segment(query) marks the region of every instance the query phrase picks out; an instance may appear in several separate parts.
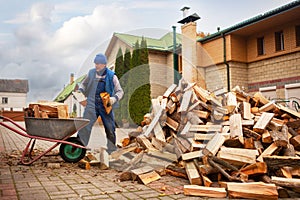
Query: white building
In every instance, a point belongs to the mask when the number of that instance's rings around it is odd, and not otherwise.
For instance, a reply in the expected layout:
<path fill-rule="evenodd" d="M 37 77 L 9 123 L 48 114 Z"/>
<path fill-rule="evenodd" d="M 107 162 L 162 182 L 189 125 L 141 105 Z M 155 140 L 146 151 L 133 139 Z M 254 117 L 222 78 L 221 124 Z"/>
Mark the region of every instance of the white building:
<path fill-rule="evenodd" d="M 0 79 L 0 101 L 1 99 L 0 106 L 0 110 L 3 111 L 23 111 L 23 110 L 26 106 L 27 94 L 29 90 L 28 81 L 29 80 L 9 79 Z"/>

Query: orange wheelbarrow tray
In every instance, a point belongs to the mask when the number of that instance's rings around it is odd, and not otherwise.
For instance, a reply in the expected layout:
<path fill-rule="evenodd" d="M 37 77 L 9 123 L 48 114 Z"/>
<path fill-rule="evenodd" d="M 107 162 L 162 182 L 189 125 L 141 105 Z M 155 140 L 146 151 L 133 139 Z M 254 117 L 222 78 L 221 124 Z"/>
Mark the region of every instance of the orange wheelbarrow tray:
<path fill-rule="evenodd" d="M 22 154 L 21 160 L 22 164 L 29 165 L 31 164 L 46 154 L 59 145 L 60 145 L 59 152 L 61 157 L 67 162 L 71 162 L 75 163 L 81 160 L 85 155 L 86 151 L 86 147 L 82 143 L 77 137 L 70 137 L 76 132 L 84 127 L 89 123 L 89 119 L 75 118 L 64 119 L 54 118 L 41 118 L 25 117 L 25 125 L 26 129 L 21 126 L 11 119 L 0 115 L 0 120 L 1 118 L 0 125 L 1 125 L 20 135 L 21 135 L 30 139 L 27 144 Z M 34 157 L 32 157 L 32 152 L 34 148 L 36 140 L 42 140 L 56 143 L 43 152 L 42 152 Z M 12 124 L 6 123 L 8 122 Z"/>

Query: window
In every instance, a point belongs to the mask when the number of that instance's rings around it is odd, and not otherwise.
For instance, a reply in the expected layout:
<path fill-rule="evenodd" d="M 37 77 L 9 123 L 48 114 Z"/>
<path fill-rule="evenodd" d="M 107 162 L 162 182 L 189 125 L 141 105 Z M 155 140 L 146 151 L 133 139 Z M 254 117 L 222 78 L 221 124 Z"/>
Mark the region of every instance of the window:
<path fill-rule="evenodd" d="M 275 32 L 275 45 L 276 51 L 279 51 L 284 50 L 284 38 L 283 31 L 278 31 L 280 32 Z"/>
<path fill-rule="evenodd" d="M 264 41 L 264 37 L 259 37 L 261 38 L 257 38 L 257 51 L 258 55 L 264 55 L 265 53 Z"/>
<path fill-rule="evenodd" d="M 6 97 L 2 97 L 2 104 L 8 104 L 8 98 Z"/>
<path fill-rule="evenodd" d="M 274 100 L 277 99 L 276 88 L 276 86 L 268 86 L 270 87 L 265 87 L 259 88 L 259 90 L 263 95 L 264 96 L 268 99 L 270 100 Z"/>
<path fill-rule="evenodd" d="M 300 45 L 300 25 L 299 25 L 295 27 L 296 39 L 296 46 L 299 47 Z"/>

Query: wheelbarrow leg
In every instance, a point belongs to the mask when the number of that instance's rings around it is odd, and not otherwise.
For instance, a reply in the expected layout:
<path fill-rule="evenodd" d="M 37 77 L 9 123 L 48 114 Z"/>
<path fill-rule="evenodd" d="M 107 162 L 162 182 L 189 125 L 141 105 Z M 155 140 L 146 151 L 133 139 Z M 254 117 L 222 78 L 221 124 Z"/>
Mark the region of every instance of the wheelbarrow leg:
<path fill-rule="evenodd" d="M 31 143 L 31 140 L 33 139 L 30 139 L 26 146 L 26 147 L 23 152 L 22 155 L 21 159 L 21 163 L 25 165 L 29 165 L 33 163 L 34 162 L 39 159 L 46 154 L 59 145 L 61 143 L 57 143 L 52 146 L 45 151 L 41 153 L 33 158 L 31 157 L 31 153 L 33 149 L 35 143 L 35 139 L 31 147 L 31 150 L 28 152 L 29 147 Z M 26 157 L 30 159 L 27 162 L 25 159 Z"/>

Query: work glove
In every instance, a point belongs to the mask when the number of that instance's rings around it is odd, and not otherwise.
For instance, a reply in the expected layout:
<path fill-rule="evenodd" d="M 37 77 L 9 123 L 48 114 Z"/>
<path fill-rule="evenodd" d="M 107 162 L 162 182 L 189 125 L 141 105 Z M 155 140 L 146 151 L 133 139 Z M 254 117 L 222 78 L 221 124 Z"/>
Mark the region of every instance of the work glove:
<path fill-rule="evenodd" d="M 112 104 L 116 103 L 117 99 L 114 97 L 110 97 L 109 101 L 110 99 L 110 105 L 114 105 Z"/>

